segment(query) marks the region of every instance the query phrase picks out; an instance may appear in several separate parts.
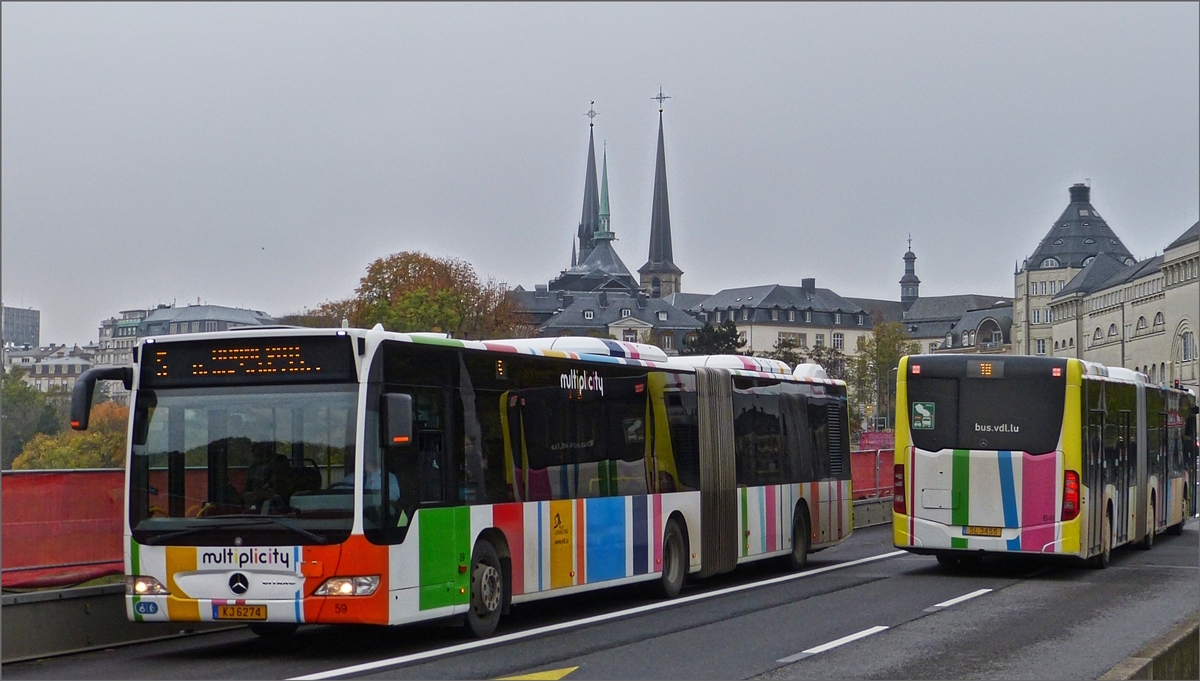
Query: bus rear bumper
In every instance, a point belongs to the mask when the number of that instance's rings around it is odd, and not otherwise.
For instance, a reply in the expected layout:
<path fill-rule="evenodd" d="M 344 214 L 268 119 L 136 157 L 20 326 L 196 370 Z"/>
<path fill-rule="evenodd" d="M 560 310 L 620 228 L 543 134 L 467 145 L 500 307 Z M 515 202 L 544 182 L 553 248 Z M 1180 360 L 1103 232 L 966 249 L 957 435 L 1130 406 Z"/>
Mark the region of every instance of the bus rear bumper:
<path fill-rule="evenodd" d="M 894 545 L 898 548 L 921 554 L 932 554 L 953 551 L 996 553 L 1053 554 L 1063 555 L 1063 523 L 1055 522 L 1016 528 L 994 528 L 944 524 L 919 518 L 895 514 L 893 518 Z"/>

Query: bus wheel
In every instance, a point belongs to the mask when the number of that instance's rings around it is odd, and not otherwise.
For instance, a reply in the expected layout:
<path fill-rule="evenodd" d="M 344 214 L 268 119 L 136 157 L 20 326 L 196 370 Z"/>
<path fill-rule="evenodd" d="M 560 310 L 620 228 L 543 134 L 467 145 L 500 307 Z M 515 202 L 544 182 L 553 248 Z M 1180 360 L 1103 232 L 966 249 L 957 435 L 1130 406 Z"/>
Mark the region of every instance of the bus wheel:
<path fill-rule="evenodd" d="M 249 625 L 249 628 L 253 633 L 262 638 L 272 640 L 278 640 L 288 638 L 298 629 L 299 625 L 290 623 L 254 623 Z"/>
<path fill-rule="evenodd" d="M 669 599 L 674 598 L 680 593 L 686 576 L 687 556 L 687 550 L 683 535 L 675 519 L 670 519 L 666 526 L 663 541 L 663 568 L 660 580 L 660 586 L 663 596 Z"/>
<path fill-rule="evenodd" d="M 809 518 L 806 508 L 802 506 L 797 509 L 793 525 L 792 550 L 788 557 L 788 567 L 792 570 L 800 570 L 806 566 L 810 542 L 810 529 Z"/>
<path fill-rule="evenodd" d="M 1157 525 L 1157 511 L 1155 498 L 1151 496 L 1150 525 L 1149 529 L 1139 546 L 1143 550 L 1149 550 L 1153 547 Z"/>
<path fill-rule="evenodd" d="M 480 540 L 476 545 L 472 557 L 471 572 L 470 605 L 465 618 L 465 626 L 468 634 L 478 638 L 488 637 L 496 630 L 501 614 L 504 591 L 501 563 L 495 549 L 488 540 Z"/>
<path fill-rule="evenodd" d="M 945 553 L 940 553 L 936 555 L 937 562 L 941 565 L 948 568 L 953 568 L 959 566 L 961 558 L 953 554 Z"/>
<path fill-rule="evenodd" d="M 1110 506 L 1105 515 L 1102 526 L 1102 534 L 1101 541 L 1102 545 L 1100 553 L 1092 558 L 1093 566 L 1098 569 L 1103 569 L 1107 568 L 1110 562 L 1111 552 L 1111 538 L 1112 512 Z"/>

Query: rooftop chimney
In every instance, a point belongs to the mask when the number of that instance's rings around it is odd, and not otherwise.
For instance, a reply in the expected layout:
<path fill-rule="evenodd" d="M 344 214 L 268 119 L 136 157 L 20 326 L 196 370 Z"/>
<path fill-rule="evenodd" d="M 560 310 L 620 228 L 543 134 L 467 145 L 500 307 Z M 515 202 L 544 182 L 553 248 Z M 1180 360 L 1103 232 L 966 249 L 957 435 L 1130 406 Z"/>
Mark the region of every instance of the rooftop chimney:
<path fill-rule="evenodd" d="M 1090 202 L 1090 187 L 1082 183 L 1077 183 L 1069 188 L 1070 198 L 1072 203 L 1086 203 Z"/>
<path fill-rule="evenodd" d="M 815 292 L 815 278 L 803 278 L 801 286 L 802 292 L 810 295 Z"/>

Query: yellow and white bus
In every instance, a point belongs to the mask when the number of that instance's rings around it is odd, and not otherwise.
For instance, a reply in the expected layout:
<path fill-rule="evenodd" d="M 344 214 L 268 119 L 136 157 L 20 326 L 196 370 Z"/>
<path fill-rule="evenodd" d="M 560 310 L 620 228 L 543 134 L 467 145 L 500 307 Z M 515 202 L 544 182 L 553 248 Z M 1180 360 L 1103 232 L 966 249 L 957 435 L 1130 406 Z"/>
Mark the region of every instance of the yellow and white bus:
<path fill-rule="evenodd" d="M 655 579 L 667 597 L 677 595 L 686 577 L 725 573 L 741 562 L 777 557 L 799 569 L 812 551 L 840 543 L 852 530 L 846 386 L 808 364 L 793 371 L 782 362 L 739 356 L 669 358 L 654 346 L 589 338 L 553 338 L 474 342 L 430 334 L 392 333 L 376 329 L 261 328 L 143 339 L 131 367 L 96 369 L 82 375 L 73 395 L 73 426 L 84 429 L 96 380 L 124 380 L 132 390 L 125 528 L 128 615 L 134 621 L 245 621 L 260 635 L 286 635 L 303 623 L 396 624 L 455 616 L 476 636 L 490 635 L 512 603 Z"/>
<path fill-rule="evenodd" d="M 1197 408 L 1194 394 L 1149 382 L 1144 374 L 1075 359 L 1019 356 L 940 354 L 903 357 L 898 366 L 893 526 L 895 546 L 915 553 L 936 555 L 941 563 L 953 564 L 989 553 L 1024 553 L 1074 556 L 1105 568 L 1113 547 L 1136 542 L 1149 549 L 1157 533 L 1179 531 L 1195 510 Z"/>

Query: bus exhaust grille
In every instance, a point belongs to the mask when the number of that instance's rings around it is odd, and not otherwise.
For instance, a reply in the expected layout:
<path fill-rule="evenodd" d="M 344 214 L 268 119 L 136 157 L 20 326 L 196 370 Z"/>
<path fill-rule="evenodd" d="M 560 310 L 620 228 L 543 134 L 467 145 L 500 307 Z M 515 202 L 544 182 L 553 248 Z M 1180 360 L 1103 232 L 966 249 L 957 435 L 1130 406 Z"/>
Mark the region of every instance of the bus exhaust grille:
<path fill-rule="evenodd" d="M 844 430 L 842 421 L 840 405 L 836 404 L 826 404 L 829 438 L 830 470 L 831 476 L 839 478 L 845 474 L 845 467 L 843 446 Z"/>

